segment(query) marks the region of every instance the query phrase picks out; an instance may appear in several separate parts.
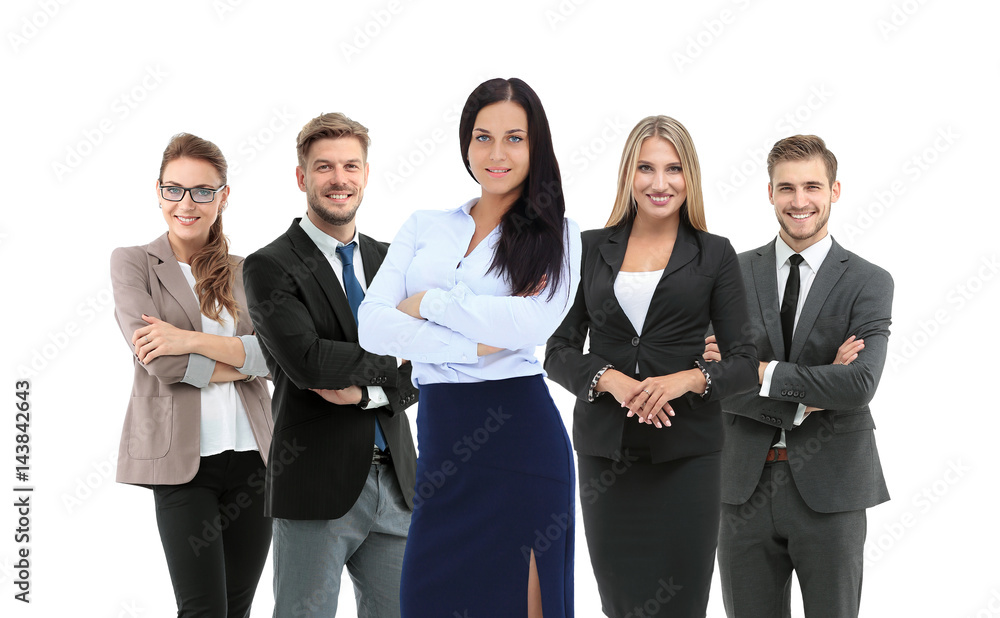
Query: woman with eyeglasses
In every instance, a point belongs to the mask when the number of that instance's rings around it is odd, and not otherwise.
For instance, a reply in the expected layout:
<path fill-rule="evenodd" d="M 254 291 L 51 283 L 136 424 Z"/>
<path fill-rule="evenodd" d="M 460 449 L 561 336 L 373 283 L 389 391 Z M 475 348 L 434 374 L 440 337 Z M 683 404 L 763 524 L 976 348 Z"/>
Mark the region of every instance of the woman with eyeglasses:
<path fill-rule="evenodd" d="M 242 284 L 242 258 L 228 254 L 228 241 L 222 230 L 222 217 L 230 192 L 226 182 L 227 164 L 216 144 L 183 132 L 173 137 L 163 154 L 156 191 L 167 232 L 146 245 L 117 248 L 111 255 L 111 270 L 116 319 L 133 355 L 134 374 L 132 391 L 119 448 L 117 481 L 152 488 L 157 524 L 175 594 L 179 616 L 249 616 L 251 604 L 270 545 L 272 523 L 262 515 L 264 467 L 272 434 L 269 392 L 258 376 L 268 375 L 261 348 L 253 332 Z"/>

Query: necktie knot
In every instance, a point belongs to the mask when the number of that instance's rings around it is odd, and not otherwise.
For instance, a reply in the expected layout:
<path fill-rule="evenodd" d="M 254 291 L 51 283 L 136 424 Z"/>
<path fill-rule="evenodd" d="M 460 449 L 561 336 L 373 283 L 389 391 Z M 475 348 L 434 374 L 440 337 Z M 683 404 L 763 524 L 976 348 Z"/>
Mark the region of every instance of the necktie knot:
<path fill-rule="evenodd" d="M 357 245 L 354 241 L 350 243 L 336 247 L 336 251 L 342 262 L 346 266 L 353 266 L 354 247 Z"/>
<path fill-rule="evenodd" d="M 796 253 L 791 255 L 788 259 L 793 267 L 797 267 L 805 260 L 801 255 Z"/>

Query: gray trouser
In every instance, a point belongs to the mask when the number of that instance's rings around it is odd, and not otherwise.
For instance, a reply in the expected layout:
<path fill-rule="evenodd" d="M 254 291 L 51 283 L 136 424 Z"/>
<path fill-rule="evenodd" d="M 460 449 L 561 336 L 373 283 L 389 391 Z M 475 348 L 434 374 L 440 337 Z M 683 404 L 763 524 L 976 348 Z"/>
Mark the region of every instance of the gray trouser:
<path fill-rule="evenodd" d="M 342 574 L 345 565 L 353 581 L 359 618 L 377 618 L 399 616 L 399 588 L 402 560 L 411 513 L 404 500 L 391 465 L 373 464 L 364 488 L 356 503 L 343 517 L 333 520 L 293 520 L 277 518 L 273 519 L 274 618 L 307 617 L 334 617 L 336 612 Z"/>
<path fill-rule="evenodd" d="M 786 618 L 790 616 L 791 574 L 796 571 L 802 593 L 805 616 L 809 618 L 856 618 L 859 611 L 862 583 L 864 541 L 866 536 L 866 512 L 862 510 L 833 513 L 818 513 L 807 506 L 796 487 L 786 461 L 766 464 L 761 481 L 749 500 L 742 505 L 722 504 L 718 552 L 718 558 L 725 610 L 728 618 Z"/>

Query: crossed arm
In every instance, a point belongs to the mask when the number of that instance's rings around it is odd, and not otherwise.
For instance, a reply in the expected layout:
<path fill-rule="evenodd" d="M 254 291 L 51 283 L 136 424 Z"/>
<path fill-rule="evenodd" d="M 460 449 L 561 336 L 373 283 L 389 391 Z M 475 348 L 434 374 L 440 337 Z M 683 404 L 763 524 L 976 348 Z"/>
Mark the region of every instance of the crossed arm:
<path fill-rule="evenodd" d="M 264 376 L 268 373 L 256 336 L 225 337 L 177 327 L 157 317 L 160 313 L 149 293 L 144 252 L 137 248 L 119 248 L 112 253 L 112 284 L 115 301 L 115 315 L 124 336 L 142 367 L 149 373 L 165 383 L 184 382 L 200 388 L 211 382 L 227 382 L 243 380 L 250 376 Z"/>

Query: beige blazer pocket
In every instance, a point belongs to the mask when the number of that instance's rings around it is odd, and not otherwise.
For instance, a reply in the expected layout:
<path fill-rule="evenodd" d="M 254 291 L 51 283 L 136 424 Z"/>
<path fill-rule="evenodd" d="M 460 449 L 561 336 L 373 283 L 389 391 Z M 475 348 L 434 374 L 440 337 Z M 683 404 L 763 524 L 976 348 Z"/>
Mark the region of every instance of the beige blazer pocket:
<path fill-rule="evenodd" d="M 133 459 L 155 459 L 165 457 L 170 447 L 172 428 L 172 396 L 159 396 L 157 397 L 131 397 L 129 413 L 131 418 L 129 435 L 128 452 Z"/>

